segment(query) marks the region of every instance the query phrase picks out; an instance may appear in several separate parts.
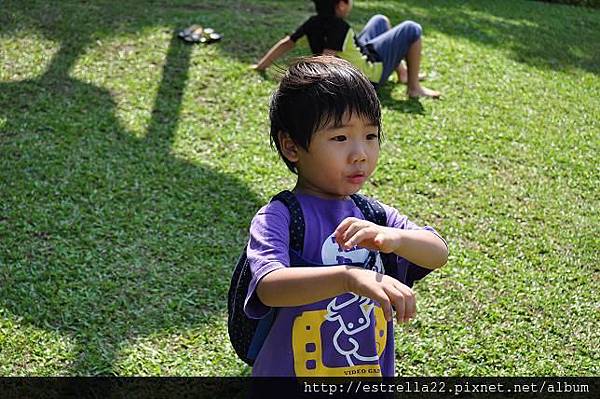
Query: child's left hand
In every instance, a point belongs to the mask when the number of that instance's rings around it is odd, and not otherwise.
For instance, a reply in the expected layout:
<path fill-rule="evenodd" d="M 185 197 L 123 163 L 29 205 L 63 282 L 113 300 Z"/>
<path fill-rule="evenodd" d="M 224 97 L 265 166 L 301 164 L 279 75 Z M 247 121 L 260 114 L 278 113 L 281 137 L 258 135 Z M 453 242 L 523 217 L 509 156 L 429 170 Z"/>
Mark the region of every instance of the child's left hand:
<path fill-rule="evenodd" d="M 371 222 L 353 217 L 350 217 L 345 219 L 339 224 L 334 233 L 337 242 L 342 248 L 347 249 L 357 246 L 386 253 L 394 252 L 398 245 L 399 237 L 399 230 L 378 225 Z"/>

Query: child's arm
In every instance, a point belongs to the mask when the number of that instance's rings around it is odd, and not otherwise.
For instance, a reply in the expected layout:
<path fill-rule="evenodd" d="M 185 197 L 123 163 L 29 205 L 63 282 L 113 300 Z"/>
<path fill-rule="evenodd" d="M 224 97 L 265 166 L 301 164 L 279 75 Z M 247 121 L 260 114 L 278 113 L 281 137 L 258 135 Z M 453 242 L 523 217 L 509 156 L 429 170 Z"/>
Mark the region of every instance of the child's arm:
<path fill-rule="evenodd" d="M 394 278 L 366 269 L 340 265 L 341 266 L 317 267 L 289 267 L 277 269 L 269 273 L 261 279 L 256 289 L 256 293 L 263 304 L 273 307 L 284 307 L 299 306 L 334 297 L 347 292 L 352 292 L 358 295 L 368 297 L 379 303 L 383 310 L 386 320 L 392 320 L 392 305 L 395 309 L 398 322 L 405 322 L 416 315 L 416 307 L 414 291 Z"/>
<path fill-rule="evenodd" d="M 429 230 L 409 230 L 380 226 L 365 220 L 351 217 L 342 221 L 334 233 L 338 244 L 347 249 L 358 246 L 387 253 L 394 253 L 417 265 L 430 269 L 435 269 L 444 265 L 448 258 L 448 249 L 446 243 L 438 236 Z"/>
<path fill-rule="evenodd" d="M 274 61 L 289 51 L 295 46 L 295 41 L 291 40 L 290 36 L 286 36 L 274 45 L 261 59 L 258 63 L 250 67 L 259 71 L 263 71 L 267 69 Z"/>

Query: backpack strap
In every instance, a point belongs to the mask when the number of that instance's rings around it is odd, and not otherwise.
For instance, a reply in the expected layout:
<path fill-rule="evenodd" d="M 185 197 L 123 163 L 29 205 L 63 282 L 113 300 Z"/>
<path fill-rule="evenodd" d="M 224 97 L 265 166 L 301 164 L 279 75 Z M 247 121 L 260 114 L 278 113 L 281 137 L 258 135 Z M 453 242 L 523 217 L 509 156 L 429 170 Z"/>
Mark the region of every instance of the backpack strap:
<path fill-rule="evenodd" d="M 228 296 L 228 331 L 233 347 L 240 358 L 249 365 L 253 365 L 278 314 L 278 309 L 274 308 L 264 317 L 259 320 L 248 318 L 244 312 L 243 305 L 251 278 L 250 266 L 246 254 L 246 246 L 232 277 L 232 284 Z M 289 248 L 301 253 L 303 248 L 305 229 L 304 219 L 300 204 L 292 192 L 285 190 L 272 197 L 271 202 L 276 201 L 282 202 L 290 212 L 289 234 L 290 238 Z"/>
<path fill-rule="evenodd" d="M 303 213 L 299 202 L 294 194 L 291 191 L 285 190 L 272 197 L 271 201 L 280 201 L 286 206 L 290 213 L 290 222 L 289 229 L 290 243 L 289 247 L 298 253 L 302 253 L 304 241 L 305 229 L 305 225 Z"/>
<path fill-rule="evenodd" d="M 361 194 L 355 194 L 351 195 L 352 199 L 363 214 L 366 220 L 379 225 L 383 226 L 387 226 L 387 217 L 385 211 L 383 207 L 379 202 L 374 199 L 368 197 Z"/>
<path fill-rule="evenodd" d="M 290 190 L 285 190 L 272 197 L 271 201 L 280 201 L 285 205 L 290 213 L 290 224 L 289 228 L 290 242 L 290 248 L 300 253 L 302 252 L 305 232 L 305 223 L 303 213 L 299 202 L 294 194 Z M 386 226 L 387 222 L 387 216 L 383 207 L 378 201 L 361 194 L 352 194 L 351 198 L 364 215 L 365 219 L 382 226 Z"/>

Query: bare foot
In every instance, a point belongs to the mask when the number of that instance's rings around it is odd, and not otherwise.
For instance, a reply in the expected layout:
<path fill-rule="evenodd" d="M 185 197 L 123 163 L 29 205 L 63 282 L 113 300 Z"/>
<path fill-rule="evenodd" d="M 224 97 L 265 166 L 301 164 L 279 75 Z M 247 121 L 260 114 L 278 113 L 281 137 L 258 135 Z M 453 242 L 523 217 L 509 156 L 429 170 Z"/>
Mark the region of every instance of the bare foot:
<path fill-rule="evenodd" d="M 408 88 L 407 93 L 410 98 L 429 97 L 428 98 L 438 99 L 441 97 L 441 93 L 427 88 L 425 87 L 420 86 L 420 87 L 413 89 L 409 89 Z"/>

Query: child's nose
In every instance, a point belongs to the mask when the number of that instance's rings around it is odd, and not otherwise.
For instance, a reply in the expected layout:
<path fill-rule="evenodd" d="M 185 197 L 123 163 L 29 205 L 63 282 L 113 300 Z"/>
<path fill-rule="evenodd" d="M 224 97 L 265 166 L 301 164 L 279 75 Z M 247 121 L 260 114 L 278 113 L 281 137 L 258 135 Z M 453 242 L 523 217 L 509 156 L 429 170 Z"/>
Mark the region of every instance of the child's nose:
<path fill-rule="evenodd" d="M 367 160 L 367 152 L 365 146 L 358 144 L 353 147 L 353 150 L 351 154 L 351 161 L 352 163 L 357 162 L 363 162 Z"/>

